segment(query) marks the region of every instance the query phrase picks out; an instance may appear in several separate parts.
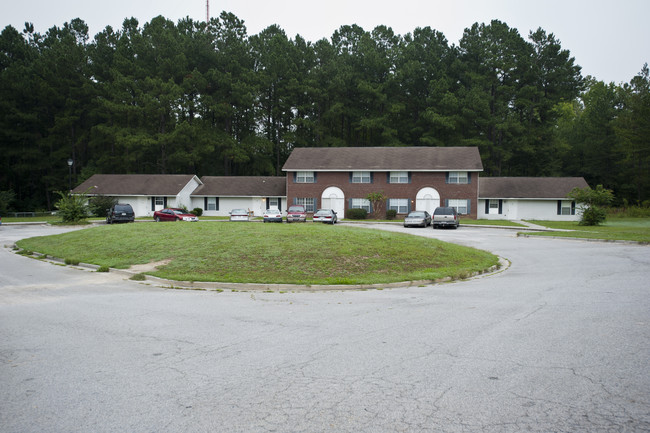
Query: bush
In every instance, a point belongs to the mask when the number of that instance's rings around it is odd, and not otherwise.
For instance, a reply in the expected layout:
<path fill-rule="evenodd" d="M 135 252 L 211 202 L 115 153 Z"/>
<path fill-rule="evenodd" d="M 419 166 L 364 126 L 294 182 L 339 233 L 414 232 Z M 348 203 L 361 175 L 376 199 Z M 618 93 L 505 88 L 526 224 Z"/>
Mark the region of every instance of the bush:
<path fill-rule="evenodd" d="M 64 223 L 75 223 L 86 220 L 88 213 L 88 208 L 86 204 L 87 198 L 86 194 L 73 195 L 69 195 L 60 191 L 56 192 L 62 197 L 55 204 L 58 210 L 57 214 L 61 216 Z"/>
<path fill-rule="evenodd" d="M 605 210 L 599 207 L 595 206 L 591 206 L 583 210 L 581 220 L 578 225 L 591 226 L 595 226 L 605 222 L 607 214 Z"/>
<path fill-rule="evenodd" d="M 364 209 L 360 209 L 357 208 L 353 209 L 348 209 L 346 214 L 346 218 L 356 220 L 363 220 L 367 218 L 368 212 Z"/>
<path fill-rule="evenodd" d="M 99 217 L 106 217 L 107 211 L 109 209 L 114 205 L 118 203 L 118 199 L 111 197 L 102 195 L 98 195 L 92 198 L 91 197 L 88 207 L 92 215 Z"/>
<path fill-rule="evenodd" d="M 397 211 L 394 209 L 390 209 L 386 211 L 386 219 L 391 220 L 395 219 L 397 214 Z"/>
<path fill-rule="evenodd" d="M 203 210 L 203 209 L 196 207 L 198 208 L 194 208 L 191 213 L 197 216 L 198 217 L 202 216 Z"/>

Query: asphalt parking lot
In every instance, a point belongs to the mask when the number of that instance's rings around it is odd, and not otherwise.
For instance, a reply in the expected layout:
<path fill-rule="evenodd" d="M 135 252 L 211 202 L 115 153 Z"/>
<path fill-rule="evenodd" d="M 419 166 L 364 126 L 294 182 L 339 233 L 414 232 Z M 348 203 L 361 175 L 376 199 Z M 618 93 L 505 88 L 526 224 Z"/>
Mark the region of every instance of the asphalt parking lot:
<path fill-rule="evenodd" d="M 129 281 L 119 274 L 91 272 L 25 258 L 4 247 L 20 238 L 62 232 L 65 228 L 2 225 L 0 231 L 0 430 L 4 432 L 179 432 L 190 431 L 265 432 L 633 432 L 650 431 L 650 247 L 630 244 L 516 237 L 513 230 L 462 227 L 458 230 L 405 229 L 395 225 L 376 225 L 378 229 L 404 231 L 492 251 L 512 262 L 510 268 L 494 275 L 446 284 L 384 290 L 281 293 L 173 290 Z"/>

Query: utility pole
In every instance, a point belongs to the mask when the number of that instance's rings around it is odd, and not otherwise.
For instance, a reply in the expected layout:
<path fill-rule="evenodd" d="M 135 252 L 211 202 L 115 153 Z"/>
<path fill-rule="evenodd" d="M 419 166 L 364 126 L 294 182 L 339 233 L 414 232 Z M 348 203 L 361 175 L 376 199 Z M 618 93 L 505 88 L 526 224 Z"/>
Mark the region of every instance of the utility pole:
<path fill-rule="evenodd" d="M 210 18 L 209 9 L 209 0 L 206 0 L 206 24 L 209 23 Z"/>

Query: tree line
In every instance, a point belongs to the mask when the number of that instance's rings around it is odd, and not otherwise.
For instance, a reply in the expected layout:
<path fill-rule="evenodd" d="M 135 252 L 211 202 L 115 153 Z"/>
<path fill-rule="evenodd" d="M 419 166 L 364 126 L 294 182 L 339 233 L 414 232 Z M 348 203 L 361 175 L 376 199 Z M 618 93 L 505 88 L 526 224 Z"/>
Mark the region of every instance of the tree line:
<path fill-rule="evenodd" d="M 29 22 L 21 32 L 8 25 L 0 35 L 0 191 L 12 199 L 9 207 L 21 210 L 52 209 L 54 192 L 67 190 L 95 173 L 187 173 L 199 175 L 282 175 L 281 168 L 293 147 L 344 146 L 478 146 L 487 176 L 584 176 L 591 185 L 601 184 L 633 203 L 649 200 L 650 146 L 648 139 L 650 81 L 647 65 L 629 83 L 617 85 L 582 76 L 580 66 L 554 35 L 540 28 L 524 37 L 504 22 L 476 23 L 466 29 L 458 45 L 450 44 L 442 33 L 426 26 L 405 35 L 396 35 L 390 27 L 380 26 L 368 31 L 356 25 L 343 25 L 329 38 L 311 42 L 298 35 L 290 39 L 276 24 L 249 36 L 243 21 L 227 12 L 205 23 L 186 18 L 175 23 L 160 16 L 141 26 L 135 18 L 126 19 L 119 30 L 108 27 L 90 39 L 87 25 L 79 18 L 39 34 Z"/>

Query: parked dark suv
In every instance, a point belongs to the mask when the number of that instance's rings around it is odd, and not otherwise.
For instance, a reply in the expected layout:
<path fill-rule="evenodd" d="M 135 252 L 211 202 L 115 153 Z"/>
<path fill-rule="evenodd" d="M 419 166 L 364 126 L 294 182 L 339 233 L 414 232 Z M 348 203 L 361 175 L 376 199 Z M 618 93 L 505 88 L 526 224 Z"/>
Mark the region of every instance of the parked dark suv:
<path fill-rule="evenodd" d="M 434 211 L 432 219 L 432 225 L 433 229 L 440 227 L 449 226 L 455 229 L 459 227 L 459 217 L 455 208 L 451 207 L 437 207 Z"/>
<path fill-rule="evenodd" d="M 123 223 L 134 222 L 135 217 L 134 212 L 130 204 L 117 204 L 108 209 L 107 211 L 106 224 L 118 223 Z"/>

